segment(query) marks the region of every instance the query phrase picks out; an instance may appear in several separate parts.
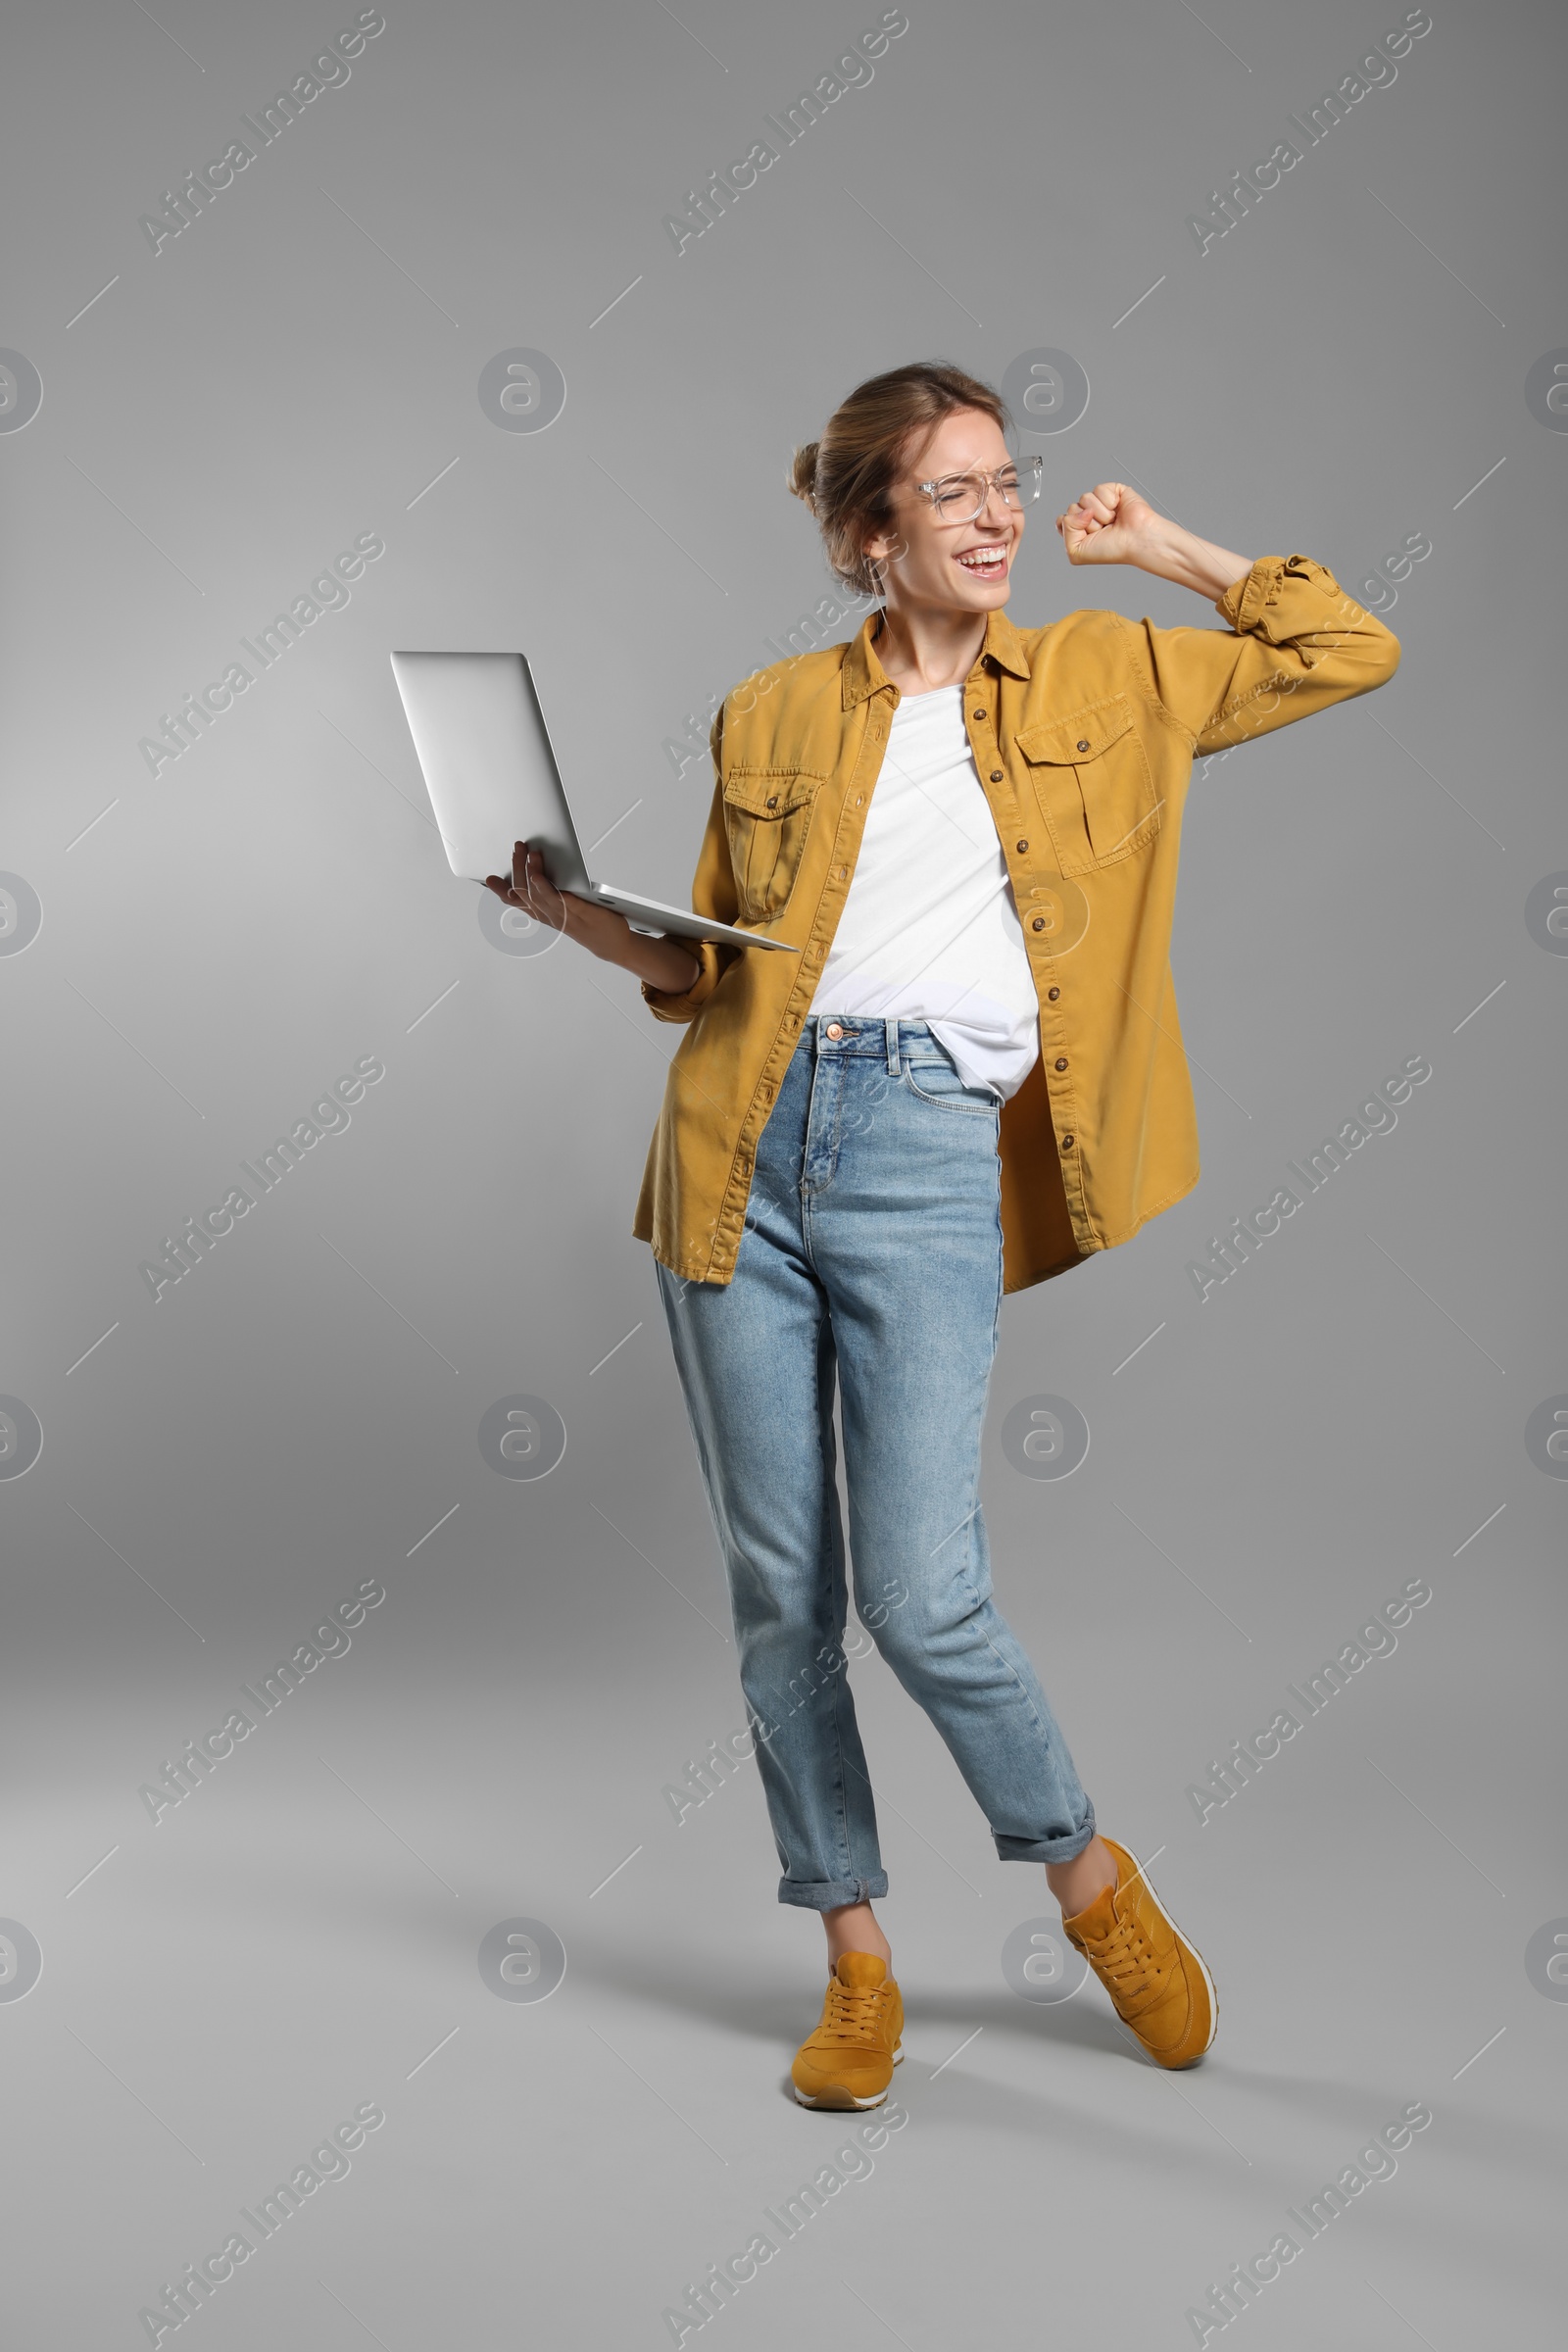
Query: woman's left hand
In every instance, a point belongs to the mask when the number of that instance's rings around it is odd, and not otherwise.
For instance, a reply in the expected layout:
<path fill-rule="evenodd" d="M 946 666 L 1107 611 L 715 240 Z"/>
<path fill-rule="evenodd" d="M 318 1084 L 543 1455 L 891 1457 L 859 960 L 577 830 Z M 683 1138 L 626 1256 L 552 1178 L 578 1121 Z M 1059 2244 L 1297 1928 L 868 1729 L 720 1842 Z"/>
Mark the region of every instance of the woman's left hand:
<path fill-rule="evenodd" d="M 1148 568 L 1153 535 L 1164 519 L 1127 484 L 1103 481 L 1080 496 L 1054 522 L 1071 564 L 1131 564 Z"/>

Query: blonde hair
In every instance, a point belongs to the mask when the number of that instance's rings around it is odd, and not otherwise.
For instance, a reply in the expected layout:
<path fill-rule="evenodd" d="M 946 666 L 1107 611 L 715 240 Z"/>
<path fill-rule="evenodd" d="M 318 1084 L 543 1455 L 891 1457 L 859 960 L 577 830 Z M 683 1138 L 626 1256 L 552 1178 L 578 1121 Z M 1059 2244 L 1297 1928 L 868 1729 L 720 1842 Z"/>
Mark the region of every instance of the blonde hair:
<path fill-rule="evenodd" d="M 949 415 L 971 409 L 987 415 L 1005 432 L 1012 420 L 998 392 L 947 362 L 912 363 L 863 381 L 843 401 L 818 439 L 796 449 L 787 481 L 790 491 L 809 507 L 821 532 L 830 566 L 840 583 L 861 595 L 876 594 L 880 583 L 863 550 L 866 539 L 892 528 L 892 494 L 908 444 Z"/>

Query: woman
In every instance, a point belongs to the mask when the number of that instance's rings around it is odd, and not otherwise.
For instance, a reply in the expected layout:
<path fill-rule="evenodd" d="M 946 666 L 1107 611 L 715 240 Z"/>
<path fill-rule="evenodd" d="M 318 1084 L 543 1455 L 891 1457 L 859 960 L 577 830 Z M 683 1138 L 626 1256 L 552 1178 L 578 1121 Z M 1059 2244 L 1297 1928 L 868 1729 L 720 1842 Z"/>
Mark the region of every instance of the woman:
<path fill-rule="evenodd" d="M 632 1230 L 649 1242 L 728 1580 L 744 1690 L 783 1875 L 778 1899 L 823 1914 L 829 1973 L 822 2017 L 791 2070 L 798 2099 L 830 2109 L 879 2105 L 901 2054 L 902 2002 L 872 1903 L 888 1891 L 843 1646 L 848 1592 L 831 1416 L 840 1381 L 856 1608 L 901 1684 L 927 1710 L 987 1818 L 1001 1858 L 1042 1863 L 1064 1925 L 1143 2048 L 1166 2068 L 1188 2067 L 1211 2044 L 1217 2012 L 1211 1977 L 1126 1847 L 1103 1837 L 1030 1660 L 994 1606 L 978 1487 L 982 1429 L 1001 1298 L 1121 1243 L 1198 1181 L 1197 1127 L 1167 965 L 1182 806 L 1193 760 L 1384 682 L 1398 663 L 1397 642 L 1308 557 L 1246 559 L 1193 536 L 1118 482 L 1085 491 L 1055 521 L 1071 564 L 1129 564 L 1213 600 L 1226 629 L 1170 629 L 1094 610 L 1019 632 L 1003 612 L 1042 461 L 1010 459 L 1001 399 L 956 368 L 922 362 L 862 383 L 795 462 L 792 488 L 813 511 L 837 578 L 880 600 L 855 639 L 761 671 L 728 696 L 712 730 L 715 787 L 691 901 L 699 913 L 787 942 L 788 954 L 636 935 L 617 914 L 553 889 L 540 856 L 521 845 L 495 893 L 636 974 L 656 1017 L 689 1025 L 670 1068 Z"/>

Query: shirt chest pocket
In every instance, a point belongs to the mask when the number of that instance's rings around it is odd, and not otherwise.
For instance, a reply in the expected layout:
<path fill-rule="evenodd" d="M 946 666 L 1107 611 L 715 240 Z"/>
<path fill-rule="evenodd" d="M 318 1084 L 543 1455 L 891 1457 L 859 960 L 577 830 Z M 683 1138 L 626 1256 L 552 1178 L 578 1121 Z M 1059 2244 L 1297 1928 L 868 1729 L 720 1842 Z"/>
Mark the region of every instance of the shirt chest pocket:
<path fill-rule="evenodd" d="M 795 887 L 810 824 L 814 801 L 824 778 L 796 768 L 735 767 L 724 777 L 722 797 L 723 816 L 742 921 L 766 922 L 783 911 Z"/>
<path fill-rule="evenodd" d="M 1057 856 L 1059 873 L 1066 876 L 1120 861 L 1147 846 L 1160 828 L 1160 809 L 1130 696 L 1118 695 L 1023 729 L 1016 738 L 1017 748 L 1029 765 L 1034 791 Z"/>

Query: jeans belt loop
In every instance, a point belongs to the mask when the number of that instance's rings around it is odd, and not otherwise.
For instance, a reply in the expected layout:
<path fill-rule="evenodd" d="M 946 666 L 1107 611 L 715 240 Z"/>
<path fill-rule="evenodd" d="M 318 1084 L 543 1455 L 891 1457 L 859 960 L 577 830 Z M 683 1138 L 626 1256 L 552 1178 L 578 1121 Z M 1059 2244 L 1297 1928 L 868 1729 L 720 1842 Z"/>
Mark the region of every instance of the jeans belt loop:
<path fill-rule="evenodd" d="M 885 1019 L 887 1065 L 889 1076 L 897 1076 L 901 1072 L 899 1020 L 895 1015 Z"/>

